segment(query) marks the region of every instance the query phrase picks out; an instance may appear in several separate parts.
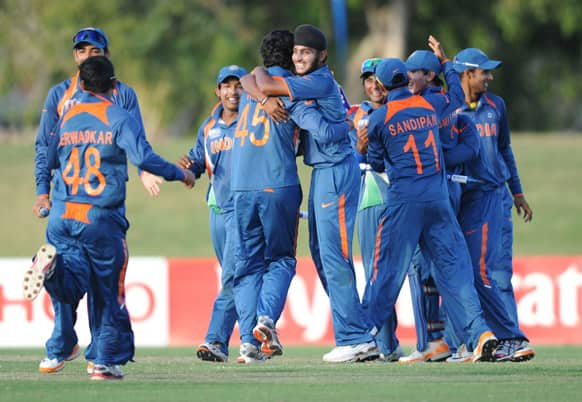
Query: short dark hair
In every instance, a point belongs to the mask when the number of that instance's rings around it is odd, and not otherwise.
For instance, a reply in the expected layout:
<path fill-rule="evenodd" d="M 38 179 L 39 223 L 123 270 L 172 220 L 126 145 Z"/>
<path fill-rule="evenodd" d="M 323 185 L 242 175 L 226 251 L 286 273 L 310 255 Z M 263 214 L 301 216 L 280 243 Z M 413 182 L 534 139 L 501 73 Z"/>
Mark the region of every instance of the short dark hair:
<path fill-rule="evenodd" d="M 104 93 L 113 88 L 115 84 L 114 66 L 108 58 L 104 56 L 94 56 L 88 58 L 79 66 L 80 78 L 83 83 L 84 89 L 91 92 L 100 93 Z"/>
<path fill-rule="evenodd" d="M 293 33 L 288 30 L 273 30 L 265 35 L 261 44 L 260 53 L 265 67 L 279 66 L 288 70 L 292 70 L 293 65 L 292 60 L 294 41 Z"/>

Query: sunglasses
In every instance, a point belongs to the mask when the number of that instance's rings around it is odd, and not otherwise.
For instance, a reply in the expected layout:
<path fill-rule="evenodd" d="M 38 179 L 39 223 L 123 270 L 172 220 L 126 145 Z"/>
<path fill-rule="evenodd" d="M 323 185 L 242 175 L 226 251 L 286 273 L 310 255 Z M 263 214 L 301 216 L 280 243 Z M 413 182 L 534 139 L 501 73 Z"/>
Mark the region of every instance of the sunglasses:
<path fill-rule="evenodd" d="M 92 28 L 88 28 L 80 31 L 73 37 L 73 44 L 84 42 L 97 43 L 104 48 L 108 47 L 108 43 L 107 39 L 104 34 L 97 30 Z"/>
<path fill-rule="evenodd" d="M 361 72 L 362 74 L 366 72 L 372 72 L 375 70 L 376 66 L 380 64 L 382 60 L 381 58 L 372 58 L 364 60 L 361 66 Z"/>

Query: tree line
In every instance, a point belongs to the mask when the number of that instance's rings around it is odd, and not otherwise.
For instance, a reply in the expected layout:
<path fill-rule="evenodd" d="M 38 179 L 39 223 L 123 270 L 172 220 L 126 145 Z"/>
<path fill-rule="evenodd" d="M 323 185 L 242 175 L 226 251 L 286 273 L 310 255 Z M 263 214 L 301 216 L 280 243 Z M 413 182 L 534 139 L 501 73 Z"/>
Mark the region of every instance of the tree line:
<path fill-rule="evenodd" d="M 260 63 L 259 47 L 262 36 L 270 30 L 278 28 L 293 30 L 299 23 L 313 23 L 327 33 L 330 47 L 330 66 L 347 92 L 351 102 L 356 103 L 363 97 L 358 69 L 363 59 L 369 57 L 405 57 L 416 49 L 428 49 L 426 39 L 432 33 L 442 41 L 449 58 L 464 47 L 480 47 L 492 58 L 502 60 L 504 66 L 497 71 L 490 90 L 504 97 L 508 105 L 511 128 L 517 131 L 563 131 L 574 132 L 582 130 L 582 84 L 578 78 L 582 58 L 582 2 L 575 0 L 493 0 L 489 2 L 453 2 L 445 0 L 345 0 L 348 41 L 347 59 L 342 59 L 334 34 L 339 28 L 332 18 L 331 0 L 295 0 L 284 2 L 249 0 L 102 0 L 98 2 L 90 0 L 2 0 L 0 4 L 0 122 L 0 128 L 35 128 L 48 88 L 75 73 L 75 66 L 72 57 L 71 38 L 78 29 L 89 25 L 103 28 L 109 37 L 111 55 L 119 79 L 134 87 L 138 94 L 148 135 L 193 135 L 196 127 L 210 111 L 216 100 L 213 90 L 218 69 L 226 64 L 238 64 L 249 69 Z"/>

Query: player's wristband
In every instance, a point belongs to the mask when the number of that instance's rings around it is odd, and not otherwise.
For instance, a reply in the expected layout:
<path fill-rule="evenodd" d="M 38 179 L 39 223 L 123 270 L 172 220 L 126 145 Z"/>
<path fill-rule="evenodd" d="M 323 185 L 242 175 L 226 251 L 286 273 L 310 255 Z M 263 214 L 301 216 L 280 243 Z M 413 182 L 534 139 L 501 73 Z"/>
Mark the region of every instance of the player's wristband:
<path fill-rule="evenodd" d="M 269 98 L 269 96 L 265 96 L 265 98 L 263 98 L 260 102 L 261 105 L 265 105 L 266 101 L 267 102 Z"/>

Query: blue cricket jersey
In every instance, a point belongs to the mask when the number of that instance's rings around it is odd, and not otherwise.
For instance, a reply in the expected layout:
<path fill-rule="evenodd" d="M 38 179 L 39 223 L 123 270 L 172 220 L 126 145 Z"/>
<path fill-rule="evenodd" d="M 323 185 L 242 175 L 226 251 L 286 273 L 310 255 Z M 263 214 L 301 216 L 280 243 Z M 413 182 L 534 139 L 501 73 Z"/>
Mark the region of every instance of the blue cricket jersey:
<path fill-rule="evenodd" d="M 447 125 L 449 120 L 458 108 L 464 104 L 465 97 L 458 73 L 454 70 L 453 65 L 450 61 L 448 61 L 442 64 L 443 72 L 449 90 L 445 92 L 443 88 L 439 86 L 429 86 L 424 89 L 420 95 L 424 97 L 435 109 L 439 122 L 443 126 Z"/>
<path fill-rule="evenodd" d="M 123 205 L 126 197 L 127 165 L 128 158 L 135 166 L 171 181 L 184 179 L 184 173 L 177 166 L 166 161 L 155 153 L 146 140 L 142 125 L 136 121 L 131 114 L 107 98 L 83 91 L 78 97 L 77 101 L 58 121 L 55 134 L 51 136 L 48 152 L 48 168 L 60 168 L 54 178 L 53 198 L 57 200 L 89 204 L 104 208 L 115 208 Z"/>
<path fill-rule="evenodd" d="M 440 127 L 440 138 L 447 172 L 451 174 L 459 174 L 463 173 L 463 164 L 468 162 L 477 157 L 479 153 L 480 140 L 473 121 L 467 116 L 463 114 L 453 114 L 448 120 L 448 124 L 444 127 Z"/>
<path fill-rule="evenodd" d="M 42 112 L 35 142 L 35 169 L 36 191 L 36 195 L 48 194 L 50 190 L 51 173 L 47 166 L 47 149 L 50 134 L 54 130 L 58 120 L 64 113 L 67 110 L 79 100 L 75 99 L 82 93 L 79 80 L 79 72 L 76 75 L 62 82 L 51 88 L 46 98 Z M 112 97 L 113 102 L 119 105 L 130 113 L 139 124 L 143 126 L 142 119 L 138 102 L 137 97 L 133 89 L 122 82 L 118 81 Z"/>
<path fill-rule="evenodd" d="M 209 192 L 207 198 L 213 191 L 215 204 L 211 205 L 218 207 L 222 211 L 232 210 L 234 206 L 231 185 L 231 162 L 235 128 L 238 122 L 238 117 L 228 125 L 222 120 L 221 115 L 224 108 L 220 102 L 213 109 L 209 117 L 205 119 L 199 128 L 197 133 L 195 146 L 190 149 L 188 156 L 194 162 L 190 169 L 198 178 L 205 171 L 207 172 L 210 180 Z"/>
<path fill-rule="evenodd" d="M 461 113 L 471 119 L 476 126 L 480 139 L 480 145 L 479 158 L 465 164 L 464 169 L 466 175 L 482 180 L 484 184 L 471 183 L 466 186 L 466 191 L 479 190 L 489 191 L 503 185 L 507 182 L 513 195 L 522 194 L 522 188 L 510 142 L 510 134 L 505 103 L 502 98 L 491 93 L 483 93 L 480 98 L 475 109 L 471 109 L 469 105 L 463 105 Z"/>
<path fill-rule="evenodd" d="M 398 88 L 389 92 L 386 104 L 371 114 L 368 127 L 369 142 L 368 149 L 368 161 L 376 172 L 386 171 L 389 178 L 388 202 L 417 202 L 447 199 L 448 193 L 438 129 L 438 119 L 433 106 L 423 97 L 416 95 L 411 95 L 407 88 Z"/>
<path fill-rule="evenodd" d="M 234 191 L 262 190 L 299 185 L 299 178 L 297 173 L 296 154 L 300 128 L 313 133 L 311 137 L 322 144 L 335 144 L 341 138 L 348 138 L 348 127 L 344 117 L 341 121 L 328 123 L 313 101 L 292 101 L 287 97 L 281 97 L 285 104 L 290 116 L 288 122 L 276 123 L 270 119 L 259 102 L 253 99 L 245 92 L 240 100 L 238 122 L 234 136 L 231 186 Z M 286 78 L 292 76 L 289 71 L 277 66 L 268 67 L 269 75 Z"/>
<path fill-rule="evenodd" d="M 332 123 L 339 123 L 346 120 L 346 111 L 339 87 L 327 65 L 326 65 L 304 76 L 288 76 L 284 77 L 291 100 L 314 100 L 325 119 Z M 301 139 L 304 149 L 304 163 L 315 168 L 332 166 L 344 160 L 353 153 L 348 133 L 336 141 L 323 143 L 315 136 L 316 132 L 309 130 L 309 135 L 302 135 Z"/>

